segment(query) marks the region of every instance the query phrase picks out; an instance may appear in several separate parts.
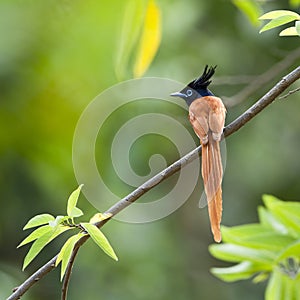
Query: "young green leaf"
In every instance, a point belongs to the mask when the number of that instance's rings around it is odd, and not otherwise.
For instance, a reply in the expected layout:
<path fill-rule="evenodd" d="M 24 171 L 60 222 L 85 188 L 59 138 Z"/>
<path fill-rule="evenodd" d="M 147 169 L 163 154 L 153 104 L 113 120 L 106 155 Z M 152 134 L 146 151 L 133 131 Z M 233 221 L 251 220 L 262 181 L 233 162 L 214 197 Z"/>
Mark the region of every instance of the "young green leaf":
<path fill-rule="evenodd" d="M 300 21 L 296 21 L 295 24 L 296 30 L 299 37 L 300 35 Z"/>
<path fill-rule="evenodd" d="M 295 299 L 294 294 L 294 285 L 295 281 L 290 277 L 285 274 L 284 276 L 283 274 L 283 284 L 284 288 L 283 292 L 283 299 Z M 297 285 L 297 289 L 299 288 Z"/>
<path fill-rule="evenodd" d="M 100 230 L 100 229 L 95 226 L 95 225 L 88 223 L 80 223 L 89 234 L 95 243 L 108 255 L 112 258 L 117 261 L 118 259 L 112 247 L 109 242 L 105 236 Z"/>
<path fill-rule="evenodd" d="M 298 18 L 297 16 L 287 15 L 283 16 L 281 16 L 275 19 L 273 19 L 268 23 L 264 26 L 263 27 L 259 32 L 260 33 L 264 32 L 271 29 L 275 28 L 288 23 L 292 21 L 297 20 Z"/>
<path fill-rule="evenodd" d="M 296 300 L 300 300 L 300 291 L 299 287 L 300 285 L 300 274 L 299 272 L 295 279 L 294 286 L 294 296 Z"/>
<path fill-rule="evenodd" d="M 299 290 L 299 282 L 290 277 L 279 269 L 275 268 L 272 275 L 266 291 L 266 299 L 269 300 L 278 300 L 293 299 L 297 300 L 298 299 L 297 294 L 299 295 L 298 288 Z"/>
<path fill-rule="evenodd" d="M 138 78 L 142 76 L 146 71 L 151 63 L 159 47 L 161 40 L 161 14 L 160 9 L 155 0 L 149 0 L 146 12 L 145 20 L 138 49 L 136 60 L 134 66 L 134 77 Z"/>
<path fill-rule="evenodd" d="M 291 244 L 287 247 L 284 248 L 279 254 L 276 259 L 276 262 L 279 262 L 288 258 L 292 257 L 297 258 L 295 257 L 299 257 L 300 251 L 300 241 L 298 241 L 296 242 Z"/>
<path fill-rule="evenodd" d="M 252 280 L 253 283 L 259 283 L 264 281 L 269 277 L 269 273 L 271 272 L 267 272 L 263 271 L 265 272 L 261 272 L 255 276 Z"/>
<path fill-rule="evenodd" d="M 74 218 L 82 216 L 83 214 L 82 210 L 77 207 L 74 207 L 70 213 L 70 217 Z"/>
<path fill-rule="evenodd" d="M 295 241 L 295 238 L 285 235 L 280 234 L 270 229 L 264 227 L 258 224 L 249 224 L 247 225 L 236 226 L 231 228 L 225 227 L 222 228 L 222 232 L 223 240 L 226 242 L 244 246 L 254 249 L 262 249 L 274 251 L 279 251 L 281 250 Z"/>
<path fill-rule="evenodd" d="M 61 269 L 61 280 L 63 279 L 64 275 L 73 251 L 75 245 L 79 239 L 85 235 L 86 234 L 80 233 L 77 234 L 69 238 L 62 247 L 58 255 L 56 262 L 56 266 L 61 262 L 62 262 Z"/>
<path fill-rule="evenodd" d="M 264 195 L 263 200 L 266 206 L 271 213 L 279 219 L 281 223 L 285 225 L 291 235 L 297 238 L 298 237 L 300 236 L 300 203 L 296 202 L 287 202 L 281 201 L 278 199 L 272 196 L 268 195 Z"/>
<path fill-rule="evenodd" d="M 298 33 L 295 26 L 291 27 L 289 27 L 283 30 L 279 33 L 279 36 L 298 36 Z"/>
<path fill-rule="evenodd" d="M 37 239 L 35 241 L 32 245 L 24 260 L 23 266 L 23 270 L 27 267 L 30 262 L 36 257 L 45 246 L 59 235 L 64 232 L 72 228 L 64 226 L 59 226 L 61 227 L 54 228 L 53 230 L 46 233 Z"/>
<path fill-rule="evenodd" d="M 278 18 L 284 16 L 293 16 L 300 19 L 300 15 L 299 15 L 295 12 L 287 10 L 273 10 L 275 11 L 271 11 L 267 13 L 258 18 L 261 20 L 270 20 Z"/>
<path fill-rule="evenodd" d="M 245 261 L 231 267 L 217 268 L 213 268 L 211 269 L 211 273 L 222 280 L 226 282 L 232 282 L 234 281 L 247 279 L 251 277 L 258 272 L 265 270 L 263 265 L 259 264 L 257 264 L 247 261 Z"/>
<path fill-rule="evenodd" d="M 76 207 L 77 203 L 80 193 L 81 189 L 83 186 L 83 184 L 82 184 L 74 191 L 73 191 L 68 200 L 67 205 L 67 215 L 70 217 L 76 217 L 71 214 L 75 212 L 75 214 L 79 212 L 73 209 Z"/>
<path fill-rule="evenodd" d="M 272 265 L 273 262 L 276 256 L 272 251 L 266 250 L 258 250 L 238 245 L 230 244 L 226 243 L 228 244 L 210 245 L 209 252 L 215 257 L 222 260 L 230 262 L 241 262 L 245 260 L 256 263 L 261 263 L 265 265 Z"/>
<path fill-rule="evenodd" d="M 247 225 L 242 225 L 231 227 L 222 226 L 222 233 L 223 241 L 226 242 L 239 241 L 240 239 L 244 240 L 242 239 L 248 238 L 252 236 L 256 236 L 258 234 L 269 233 L 272 231 L 269 229 L 264 227 L 260 224 L 245 224 Z"/>
<path fill-rule="evenodd" d="M 29 229 L 30 228 L 35 227 L 49 223 L 49 222 L 54 220 L 54 217 L 52 215 L 48 214 L 39 214 L 41 215 L 37 215 L 30 219 L 23 228 L 23 230 Z"/>
<path fill-rule="evenodd" d="M 281 200 L 276 197 L 272 195 L 266 194 L 265 193 L 262 197 L 263 202 L 265 206 L 269 209 L 270 209 L 275 205 L 280 204 Z"/>
<path fill-rule="evenodd" d="M 257 283 L 266 279 L 271 274 L 265 296 L 266 300 L 278 300 L 289 299 L 300 300 L 300 272 L 298 272 L 298 266 L 300 258 L 300 202 L 292 202 L 282 201 L 270 195 L 263 195 L 263 201 L 267 209 L 263 207 L 258 208 L 260 224 L 250 224 L 229 228 L 222 226 L 222 234 L 225 244 L 211 245 L 209 249 L 211 254 L 215 257 L 228 262 L 237 262 L 240 264 L 227 268 L 216 268 L 212 269 L 212 273 L 219 278 L 225 281 L 234 281 L 242 279 L 246 279 L 254 275 L 253 282 Z M 290 262 L 293 259 L 294 263 Z"/>
<path fill-rule="evenodd" d="M 286 225 L 282 224 L 278 218 L 265 208 L 261 206 L 259 206 L 258 209 L 258 214 L 260 222 L 264 227 L 269 228 L 279 233 L 284 235 L 288 234 L 288 229 L 284 226 Z"/>
<path fill-rule="evenodd" d="M 64 221 L 68 220 L 70 218 L 67 216 L 56 216 L 56 217 L 53 221 L 49 221 L 49 226 L 53 227 L 53 228 L 58 226 Z"/>
<path fill-rule="evenodd" d="M 265 300 L 281 300 L 286 298 L 282 298 L 282 292 L 283 288 L 282 283 L 282 277 L 283 275 L 276 269 L 273 271 L 268 284 L 267 287 L 265 295 Z"/>
<path fill-rule="evenodd" d="M 48 232 L 53 230 L 53 228 L 52 227 L 48 225 L 44 225 L 36 229 L 20 243 L 17 247 L 18 248 L 37 239 L 39 238 Z"/>

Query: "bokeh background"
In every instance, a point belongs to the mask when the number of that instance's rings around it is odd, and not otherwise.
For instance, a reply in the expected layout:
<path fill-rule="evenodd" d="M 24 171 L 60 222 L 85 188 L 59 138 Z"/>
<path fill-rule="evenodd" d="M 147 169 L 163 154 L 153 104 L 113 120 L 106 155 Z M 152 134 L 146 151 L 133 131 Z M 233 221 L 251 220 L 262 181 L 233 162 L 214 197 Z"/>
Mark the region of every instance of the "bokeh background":
<path fill-rule="evenodd" d="M 65 213 L 66 198 L 77 186 L 72 164 L 72 140 L 77 121 L 85 107 L 102 91 L 119 82 L 116 72 L 116 59 L 119 49 L 123 16 L 127 1 L 15 0 L 0 0 L 0 186 L 1 194 L 0 227 L 0 298 L 6 298 L 14 288 L 57 252 L 63 239 L 51 243 L 23 273 L 20 268 L 28 246 L 17 250 L 16 246 L 27 234 L 21 230 L 27 220 L 36 214 L 46 212 L 56 215 Z M 210 256 L 207 246 L 213 242 L 206 209 L 197 209 L 202 186 L 200 182 L 199 187 L 182 207 L 167 218 L 151 223 L 137 225 L 111 221 L 103 229 L 119 256 L 119 263 L 114 262 L 89 241 L 81 250 L 74 267 L 69 293 L 69 299 L 211 299 L 263 299 L 265 283 L 255 285 L 248 281 L 229 284 L 214 278 L 209 271 L 211 267 L 225 265 Z M 259 29 L 230 0 L 188 1 L 166 0 L 158 3 L 162 17 L 162 41 L 158 52 L 145 76 L 165 77 L 187 83 L 201 72 L 205 64 L 219 65 L 212 90 L 229 101 L 255 78 L 286 58 L 299 47 L 299 37 L 277 37 L 278 29 L 258 35 Z M 223 183 L 224 207 L 223 224 L 233 226 L 257 221 L 256 211 L 263 193 L 269 193 L 286 200 L 299 200 L 300 145 L 299 94 L 295 93 L 286 99 L 277 101 L 269 107 L 237 133 L 227 139 L 227 166 Z M 148 158 L 155 153 L 162 153 L 169 164 L 179 158 L 175 146 L 151 135 L 148 140 L 137 142 L 130 158 L 134 169 L 143 175 L 149 171 Z M 115 131 L 121 117 L 119 112 L 106 128 L 104 134 L 97 144 L 98 159 L 111 185 L 115 185 L 120 198 L 133 188 L 121 185 L 110 171 L 107 154 L 110 137 Z M 285 64 L 285 69 L 237 105 L 228 105 L 227 124 L 253 103 L 277 81 L 299 64 L 300 55 Z M 27 293 L 24 299 L 60 299 L 59 270 L 54 270 Z M 121 116 L 129 117 L 142 111 L 168 109 L 160 104 L 147 102 L 144 106 L 128 106 Z M 288 0 L 260 1 L 262 13 L 275 9 L 292 9 Z M 186 111 L 170 108 L 171 114 L 189 128 Z M 81 196 L 79 206 L 89 218 L 97 211 Z M 167 192 L 174 183 L 171 179 L 161 187 L 156 187 L 152 195 Z M 129 69 L 122 79 L 132 79 Z"/>

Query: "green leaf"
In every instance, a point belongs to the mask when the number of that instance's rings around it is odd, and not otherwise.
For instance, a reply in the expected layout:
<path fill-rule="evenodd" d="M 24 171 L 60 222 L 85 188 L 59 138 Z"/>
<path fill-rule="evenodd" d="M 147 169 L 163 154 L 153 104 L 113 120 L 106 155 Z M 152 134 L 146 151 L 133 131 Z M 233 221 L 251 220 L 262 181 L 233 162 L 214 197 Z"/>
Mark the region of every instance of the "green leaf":
<path fill-rule="evenodd" d="M 286 274 L 282 272 L 281 272 L 279 268 L 274 269 L 274 270 L 266 290 L 266 299 L 269 300 L 295 299 L 295 300 L 299 299 L 299 286 L 300 282 L 290 277 Z"/>
<path fill-rule="evenodd" d="M 54 228 L 55 227 L 59 226 L 62 222 L 67 220 L 70 218 L 67 216 L 57 216 L 54 220 L 49 222 L 49 225 Z"/>
<path fill-rule="evenodd" d="M 290 27 L 283 30 L 279 33 L 279 36 L 297 36 L 299 35 L 296 29 L 296 27 L 292 26 L 294 27 Z"/>
<path fill-rule="evenodd" d="M 81 184 L 76 190 L 72 192 L 72 193 L 69 197 L 67 204 L 67 214 L 69 217 L 73 217 L 72 213 L 77 204 L 78 199 L 80 194 L 80 192 L 83 186 L 83 184 Z"/>
<path fill-rule="evenodd" d="M 294 285 L 294 296 L 296 300 L 300 300 L 300 288 L 299 290 L 300 282 L 300 278 L 299 273 L 295 280 Z"/>
<path fill-rule="evenodd" d="M 288 234 L 288 230 L 285 226 L 285 225 L 280 222 L 277 217 L 272 214 L 271 212 L 267 211 L 265 207 L 260 206 L 258 209 L 258 214 L 260 222 L 264 227 L 269 228 L 277 232 L 285 235 Z"/>
<path fill-rule="evenodd" d="M 231 227 L 222 226 L 222 231 L 223 241 L 227 242 L 231 242 L 235 240 L 239 241 L 237 240 L 248 238 L 251 236 L 255 236 L 259 234 L 263 234 L 270 233 L 271 230 L 262 226 L 261 224 L 246 224 L 248 225 L 243 225 Z"/>
<path fill-rule="evenodd" d="M 259 283 L 265 281 L 269 276 L 269 272 L 262 272 L 258 274 L 252 279 L 253 284 L 254 283 Z"/>
<path fill-rule="evenodd" d="M 297 238 L 300 236 L 300 204 L 299 202 L 295 202 L 281 201 L 278 199 L 272 196 L 268 195 L 264 195 L 263 200 L 266 206 L 272 214 L 278 218 L 282 224 L 284 224 L 287 229 L 291 235 Z"/>
<path fill-rule="evenodd" d="M 232 262 L 241 262 L 245 260 L 256 263 L 260 263 L 265 265 L 270 266 L 276 257 L 274 253 L 270 251 L 266 250 L 258 250 L 238 245 L 230 244 L 226 243 L 228 244 L 210 245 L 209 250 L 212 255 L 217 258 L 225 261 Z"/>
<path fill-rule="evenodd" d="M 295 24 L 296 30 L 298 35 L 300 36 L 300 21 L 296 21 Z"/>
<path fill-rule="evenodd" d="M 59 226 L 61 227 L 54 228 L 53 230 L 46 233 L 42 236 L 35 240 L 35 241 L 32 245 L 24 260 L 23 266 L 23 270 L 27 267 L 30 262 L 36 257 L 45 246 L 59 235 L 64 232 L 72 228 L 64 226 Z"/>
<path fill-rule="evenodd" d="M 18 248 L 39 238 L 48 232 L 52 230 L 52 227 L 48 225 L 45 225 L 36 229 L 20 243 L 17 247 Z"/>
<path fill-rule="evenodd" d="M 276 197 L 272 195 L 266 194 L 265 193 L 262 197 L 263 202 L 266 207 L 270 210 L 275 206 L 284 201 L 282 201 Z"/>
<path fill-rule="evenodd" d="M 58 255 L 56 262 L 56 266 L 61 262 L 62 262 L 61 269 L 61 281 L 63 278 L 70 259 L 75 245 L 81 237 L 82 237 L 86 234 L 80 233 L 77 234 L 69 238 L 62 247 Z"/>
<path fill-rule="evenodd" d="M 146 12 L 144 24 L 143 26 L 140 40 L 136 59 L 135 62 L 133 71 L 134 73 L 134 77 L 137 78 L 141 77 L 145 73 L 155 56 L 159 47 L 161 40 L 161 33 L 162 29 L 161 20 L 161 14 L 160 9 L 155 0 L 149 0 Z"/>
<path fill-rule="evenodd" d="M 272 29 L 290 22 L 298 19 L 298 17 L 290 15 L 284 15 L 286 16 L 281 16 L 275 19 L 273 19 L 264 26 L 263 27 L 259 32 L 260 33 L 264 32 L 268 30 Z"/>
<path fill-rule="evenodd" d="M 283 282 L 284 290 L 283 288 L 284 294 L 283 299 L 295 299 L 294 296 L 294 280 L 288 276 L 284 274 L 282 277 L 283 277 Z M 297 289 L 299 288 L 298 286 Z"/>
<path fill-rule="evenodd" d="M 118 259 L 112 247 L 109 242 L 105 236 L 100 230 L 100 229 L 95 226 L 95 225 L 88 223 L 80 223 L 89 234 L 95 243 L 108 255 L 112 258 L 117 261 Z"/>
<path fill-rule="evenodd" d="M 272 273 L 268 284 L 266 290 L 265 296 L 265 300 L 282 300 L 286 298 L 282 298 L 282 293 L 283 287 L 282 282 L 282 274 L 276 268 Z"/>
<path fill-rule="evenodd" d="M 279 262 L 288 258 L 293 257 L 297 258 L 300 257 L 300 241 L 298 241 L 290 245 L 284 249 L 280 252 L 276 259 L 276 262 Z"/>
<path fill-rule="evenodd" d="M 74 207 L 70 213 L 70 216 L 73 218 L 79 217 L 83 215 L 83 214 L 82 210 L 77 207 Z"/>
<path fill-rule="evenodd" d="M 46 224 L 55 219 L 54 218 L 52 215 L 48 214 L 39 214 L 41 215 L 37 215 L 30 219 L 24 227 L 23 230 L 29 229 L 30 228 L 35 227 Z"/>
<path fill-rule="evenodd" d="M 128 68 L 128 62 L 138 38 L 140 32 L 142 27 L 145 13 L 145 1 L 137 0 L 126 1 L 126 6 L 123 19 L 121 35 L 119 39 L 118 51 L 116 59 L 115 68 L 116 74 L 119 80 L 124 79 L 126 71 Z"/>
<path fill-rule="evenodd" d="M 295 12 L 287 10 L 273 10 L 275 11 L 271 11 L 267 13 L 258 18 L 261 20 L 268 20 L 277 19 L 278 17 L 287 16 L 293 16 L 297 18 L 300 18 L 300 15 L 299 15 Z"/>
<path fill-rule="evenodd" d="M 258 26 L 260 23 L 258 19 L 260 14 L 261 14 L 261 8 L 256 1 L 252 0 L 232 0 L 233 4 L 241 11 L 243 12 L 252 24 L 254 26 Z"/>
<path fill-rule="evenodd" d="M 296 273 L 300 259 L 300 202 L 292 202 L 282 201 L 271 195 L 263 195 L 263 201 L 266 207 L 259 207 L 258 211 L 260 223 L 256 224 L 248 224 L 229 228 L 224 226 L 221 227 L 224 244 L 212 245 L 209 248 L 210 253 L 217 258 L 225 261 L 240 263 L 234 266 L 226 268 L 216 268 L 212 269 L 212 273 L 219 278 L 229 282 L 249 278 L 254 275 L 253 282 L 255 283 L 263 281 L 271 274 L 266 293 L 266 299 L 276 299 L 280 300 L 287 299 L 300 300 L 300 272 Z"/>
<path fill-rule="evenodd" d="M 221 268 L 212 268 L 211 270 L 212 274 L 224 281 L 227 282 L 231 282 L 239 280 L 243 280 L 247 279 L 251 277 L 258 272 L 259 272 L 264 269 L 261 264 L 257 264 L 247 261 L 245 261 L 231 267 Z"/>
<path fill-rule="evenodd" d="M 257 224 L 250 224 L 246 225 L 237 226 L 230 228 L 223 226 L 222 231 L 223 240 L 226 242 L 232 243 L 244 246 L 255 249 L 262 249 L 274 251 L 279 251 L 283 248 L 294 242 L 295 240 L 294 238 L 289 236 L 280 234 L 262 226 L 263 225 Z"/>

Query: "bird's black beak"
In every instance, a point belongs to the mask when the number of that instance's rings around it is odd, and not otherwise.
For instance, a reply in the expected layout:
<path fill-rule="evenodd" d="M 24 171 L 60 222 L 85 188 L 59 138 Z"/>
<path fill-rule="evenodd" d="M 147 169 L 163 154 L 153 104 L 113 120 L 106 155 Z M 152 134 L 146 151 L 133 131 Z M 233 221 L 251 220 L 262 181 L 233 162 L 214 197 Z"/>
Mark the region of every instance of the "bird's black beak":
<path fill-rule="evenodd" d="M 186 98 L 186 95 L 180 92 L 176 92 L 171 94 L 170 95 L 170 96 L 184 98 Z"/>

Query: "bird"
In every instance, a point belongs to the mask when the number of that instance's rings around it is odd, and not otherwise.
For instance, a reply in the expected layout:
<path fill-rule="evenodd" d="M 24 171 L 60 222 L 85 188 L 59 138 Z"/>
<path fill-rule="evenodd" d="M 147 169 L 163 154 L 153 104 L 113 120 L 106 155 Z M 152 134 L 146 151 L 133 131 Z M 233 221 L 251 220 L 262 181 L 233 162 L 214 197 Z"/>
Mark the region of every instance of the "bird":
<path fill-rule="evenodd" d="M 204 184 L 204 189 L 206 194 L 211 228 L 215 242 L 221 242 L 222 239 L 220 226 L 222 215 L 222 184 L 223 170 L 221 158 L 220 147 L 225 121 L 226 113 L 226 109 L 221 99 L 213 94 L 208 88 L 212 81 L 211 79 L 215 72 L 216 67 L 206 65 L 201 76 L 188 83 L 182 90 L 171 94 L 170 96 L 179 97 L 185 100 L 189 108 L 189 119 L 194 131 L 199 138 L 202 148 L 202 156 L 201 171 Z"/>

